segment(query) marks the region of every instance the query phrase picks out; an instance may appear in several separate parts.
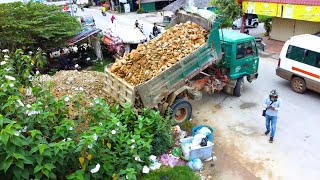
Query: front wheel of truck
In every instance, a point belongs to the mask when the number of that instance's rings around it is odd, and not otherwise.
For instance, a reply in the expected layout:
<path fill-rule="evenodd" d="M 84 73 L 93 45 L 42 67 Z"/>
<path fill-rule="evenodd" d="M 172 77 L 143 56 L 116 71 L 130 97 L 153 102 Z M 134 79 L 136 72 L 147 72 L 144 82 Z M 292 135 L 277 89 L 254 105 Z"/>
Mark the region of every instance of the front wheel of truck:
<path fill-rule="evenodd" d="M 236 85 L 234 89 L 234 94 L 236 97 L 240 97 L 242 94 L 244 90 L 244 82 L 243 77 L 239 78 L 238 77 L 236 84 Z"/>
<path fill-rule="evenodd" d="M 175 124 L 179 124 L 183 123 L 183 122 L 191 119 L 192 111 L 192 107 L 190 103 L 187 100 L 183 99 L 176 99 L 171 106 L 171 110 L 170 115 L 171 119 L 174 120 Z"/>

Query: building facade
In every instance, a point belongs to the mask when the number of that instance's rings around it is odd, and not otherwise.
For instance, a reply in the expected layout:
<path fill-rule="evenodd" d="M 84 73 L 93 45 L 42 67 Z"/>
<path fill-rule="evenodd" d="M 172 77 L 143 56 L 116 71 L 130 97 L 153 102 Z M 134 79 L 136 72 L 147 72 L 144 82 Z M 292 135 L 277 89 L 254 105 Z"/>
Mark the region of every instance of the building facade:
<path fill-rule="evenodd" d="M 242 6 L 243 12 L 261 15 L 272 16 L 272 27 L 271 38 L 276 40 L 285 41 L 291 37 L 296 35 L 305 34 L 311 34 L 315 33 L 320 32 L 320 0 L 246 0 L 242 2 Z"/>

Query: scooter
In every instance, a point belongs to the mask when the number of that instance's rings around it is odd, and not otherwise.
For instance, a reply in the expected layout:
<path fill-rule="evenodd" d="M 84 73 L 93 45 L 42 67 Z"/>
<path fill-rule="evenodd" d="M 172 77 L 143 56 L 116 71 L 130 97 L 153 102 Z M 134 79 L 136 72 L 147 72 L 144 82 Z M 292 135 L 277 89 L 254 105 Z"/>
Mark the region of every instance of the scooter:
<path fill-rule="evenodd" d="M 141 33 L 144 34 L 143 29 L 143 24 L 139 25 L 138 27 L 134 26 L 134 28 L 138 28 Z"/>
<path fill-rule="evenodd" d="M 157 37 L 161 32 L 161 31 L 158 27 L 158 30 L 154 36 L 152 31 L 151 33 L 150 31 L 149 39 L 151 40 Z"/>

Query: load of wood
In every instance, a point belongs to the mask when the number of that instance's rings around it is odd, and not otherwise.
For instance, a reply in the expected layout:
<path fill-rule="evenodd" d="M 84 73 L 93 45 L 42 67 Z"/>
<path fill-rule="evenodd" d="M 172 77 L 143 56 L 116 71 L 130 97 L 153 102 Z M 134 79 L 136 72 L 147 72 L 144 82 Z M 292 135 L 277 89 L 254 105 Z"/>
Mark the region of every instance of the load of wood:
<path fill-rule="evenodd" d="M 209 32 L 200 26 L 194 23 L 190 22 L 185 23 L 176 25 L 168 30 L 159 37 L 148 42 L 143 44 L 139 44 L 136 50 L 133 50 L 129 53 L 124 56 L 122 60 L 118 60 L 110 67 L 110 72 L 113 73 L 128 82 L 134 85 L 137 85 L 146 81 L 156 76 L 174 64 L 194 51 L 206 42 Z"/>

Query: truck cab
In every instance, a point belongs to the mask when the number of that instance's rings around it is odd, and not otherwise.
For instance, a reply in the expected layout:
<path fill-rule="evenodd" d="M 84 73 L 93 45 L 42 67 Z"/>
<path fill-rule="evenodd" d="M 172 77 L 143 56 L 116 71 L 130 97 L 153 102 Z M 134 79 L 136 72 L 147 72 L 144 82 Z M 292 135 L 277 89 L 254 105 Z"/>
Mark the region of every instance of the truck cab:
<path fill-rule="evenodd" d="M 233 92 L 228 92 L 237 96 L 241 96 L 243 89 L 243 82 L 244 84 L 243 78 L 246 77 L 249 82 L 251 82 L 258 77 L 259 54 L 257 45 L 253 36 L 228 30 L 222 30 L 220 34 L 220 38 L 223 55 L 219 65 L 223 68 L 224 74 L 228 76 L 230 84 L 228 87 L 233 87 Z"/>

